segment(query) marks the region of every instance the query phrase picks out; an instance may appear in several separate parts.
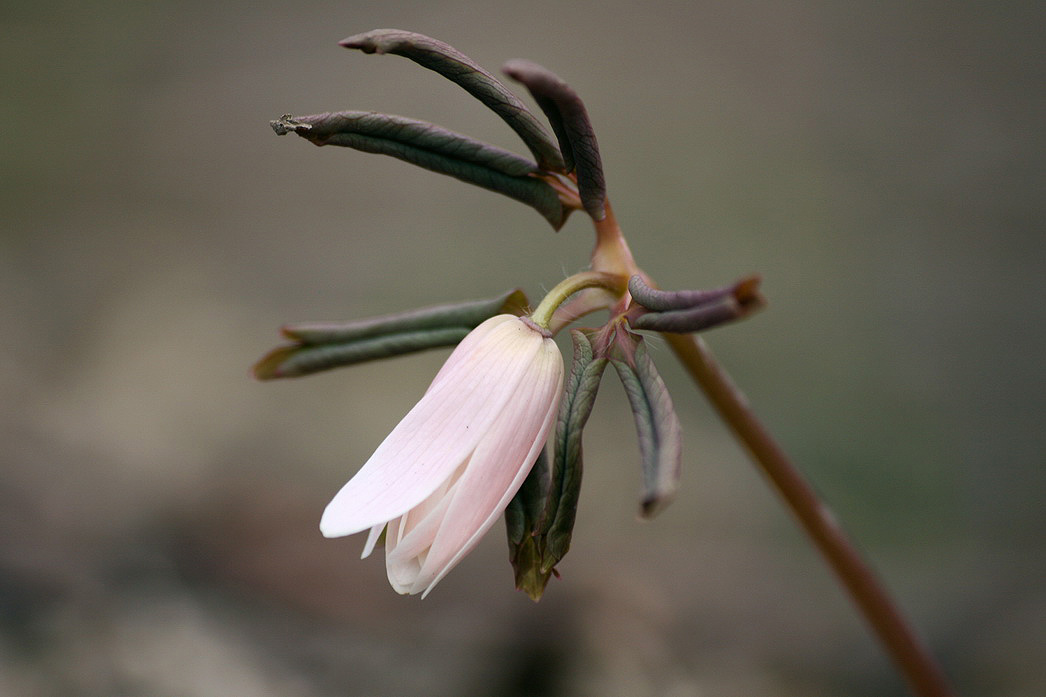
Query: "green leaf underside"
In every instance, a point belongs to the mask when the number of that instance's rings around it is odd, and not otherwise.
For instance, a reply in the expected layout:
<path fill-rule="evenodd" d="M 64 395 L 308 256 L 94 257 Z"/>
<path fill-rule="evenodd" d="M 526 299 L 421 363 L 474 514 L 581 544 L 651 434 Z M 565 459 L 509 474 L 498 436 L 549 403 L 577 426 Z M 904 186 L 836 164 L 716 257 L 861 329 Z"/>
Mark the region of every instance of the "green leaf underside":
<path fill-rule="evenodd" d="M 540 598 L 550 577 L 556 573 L 555 566 L 568 553 L 575 520 L 582 475 L 582 430 L 589 417 L 607 361 L 603 358 L 594 359 L 591 345 L 584 333 L 574 330 L 571 335 L 574 341 L 574 355 L 570 372 L 565 382 L 565 391 L 557 419 L 552 466 L 543 452 L 506 512 L 506 520 L 511 553 L 510 557 L 515 571 L 517 588 L 526 591 L 534 601 Z"/>
<path fill-rule="evenodd" d="M 366 53 L 389 53 L 405 57 L 439 74 L 457 84 L 497 114 L 517 133 L 533 154 L 540 168 L 550 172 L 565 172 L 563 158 L 545 129 L 520 99 L 506 88 L 499 80 L 468 57 L 444 42 L 416 33 L 394 29 L 379 29 L 350 37 L 339 43 L 347 48 L 358 49 Z"/>
<path fill-rule="evenodd" d="M 605 216 L 606 186 L 599 148 L 591 122 L 583 102 L 575 91 L 554 73 L 534 62 L 523 60 L 512 60 L 503 65 L 503 71 L 526 87 L 547 117 L 557 137 L 568 172 L 576 168 L 580 199 L 586 211 L 596 220 L 602 220 Z"/>
<path fill-rule="evenodd" d="M 643 480 L 641 511 L 642 517 L 651 517 L 668 504 L 677 489 L 681 470 L 681 429 L 665 384 L 658 374 L 641 338 L 635 337 L 634 367 L 624 360 L 615 357 L 612 361 L 624 387 L 634 415 L 641 457 Z"/>
<path fill-rule="evenodd" d="M 282 347 L 273 350 L 255 366 L 255 375 L 261 379 L 298 377 L 339 367 L 431 349 L 456 345 L 471 331 L 472 327 L 453 327 L 447 328 L 403 332 L 342 343 L 311 345 L 307 344 Z"/>
<path fill-rule="evenodd" d="M 319 344 L 337 342 L 346 342 L 398 332 L 407 332 L 452 327 L 463 327 L 474 328 L 487 319 L 500 313 L 522 314 L 528 302 L 522 290 L 516 289 L 493 298 L 427 307 L 396 314 L 348 322 L 322 322 L 300 323 L 283 327 L 281 333 L 288 338 L 296 340 L 304 344 Z"/>
<path fill-rule="evenodd" d="M 536 171 L 535 165 L 525 158 L 424 122 L 366 112 L 341 112 L 295 117 L 284 117 L 271 123 L 277 133 L 293 132 L 318 146 L 335 145 L 370 153 L 388 155 L 417 166 L 502 194 L 533 207 L 557 230 L 561 228 L 569 212 L 563 205 L 557 192 L 545 181 L 530 174 Z M 385 122 L 383 117 L 397 120 Z"/>

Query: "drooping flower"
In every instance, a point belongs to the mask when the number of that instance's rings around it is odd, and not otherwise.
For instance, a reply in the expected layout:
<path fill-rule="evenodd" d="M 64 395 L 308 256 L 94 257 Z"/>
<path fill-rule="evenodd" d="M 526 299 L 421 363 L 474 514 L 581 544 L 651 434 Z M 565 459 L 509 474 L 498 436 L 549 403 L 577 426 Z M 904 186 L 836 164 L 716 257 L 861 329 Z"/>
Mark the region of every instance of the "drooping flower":
<path fill-rule="evenodd" d="M 512 315 L 498 315 L 477 326 L 456 348 L 419 402 L 390 433 L 356 475 L 337 493 L 324 512 L 319 528 L 327 538 L 371 530 L 362 555 L 368 557 L 384 530 L 388 578 L 396 592 L 426 595 L 478 542 L 499 517 L 528 474 L 554 423 L 563 383 L 563 359 L 553 339 L 532 321 Z"/>

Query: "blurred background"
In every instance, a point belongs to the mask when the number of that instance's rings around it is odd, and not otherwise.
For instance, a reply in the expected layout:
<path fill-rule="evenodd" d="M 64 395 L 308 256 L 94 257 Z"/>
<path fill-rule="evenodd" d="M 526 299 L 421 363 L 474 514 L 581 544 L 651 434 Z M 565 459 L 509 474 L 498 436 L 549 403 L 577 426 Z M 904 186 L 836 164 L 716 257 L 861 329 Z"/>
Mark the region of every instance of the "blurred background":
<path fill-rule="evenodd" d="M 660 342 L 653 349 L 686 429 L 684 489 L 655 522 L 637 523 L 638 457 L 629 411 L 615 375 L 607 373 L 585 437 L 586 479 L 572 550 L 539 605 L 514 589 L 501 525 L 424 602 L 391 591 L 380 556 L 360 561 L 362 537 L 325 541 L 316 530 L 321 509 L 421 394 L 447 354 L 441 351 L 285 382 L 258 384 L 247 373 L 288 321 L 356 318 L 524 288 L 532 299 L 587 263 L 592 231 L 579 213 L 556 235 L 536 213 L 513 201 L 391 160 L 273 135 L 270 118 L 340 109 L 377 110 L 419 117 L 520 152 L 512 131 L 460 89 L 402 58 L 367 56 L 337 47 L 340 38 L 380 26 L 411 29 L 446 40 L 495 72 L 507 58 L 528 57 L 557 71 L 583 95 L 599 136 L 612 202 L 639 262 L 665 287 L 711 287 L 758 271 L 770 304 L 760 315 L 705 337 L 756 408 L 857 539 L 964 695 L 1011 697 L 1046 694 L 1046 557 L 1043 553 L 1046 352 L 1043 8 L 1036 2 L 543 2 L 51 2 L 12 1 L 0 21 L 0 328 L 0 695 L 606 696 L 901 695 L 908 693 L 815 552 Z"/>

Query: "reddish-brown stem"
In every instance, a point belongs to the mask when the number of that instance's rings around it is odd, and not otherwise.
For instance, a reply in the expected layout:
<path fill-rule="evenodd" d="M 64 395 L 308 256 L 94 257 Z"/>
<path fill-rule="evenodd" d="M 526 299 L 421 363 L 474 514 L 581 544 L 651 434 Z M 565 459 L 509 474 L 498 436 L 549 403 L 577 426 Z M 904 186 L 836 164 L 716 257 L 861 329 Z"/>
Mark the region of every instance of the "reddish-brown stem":
<path fill-rule="evenodd" d="M 745 397 L 735 386 L 701 339 L 692 334 L 662 333 L 665 339 L 684 366 L 740 441 L 746 446 L 755 461 L 775 487 L 827 561 L 858 608 L 917 695 L 921 697 L 951 697 L 952 693 L 939 667 L 913 631 L 872 570 L 838 524 L 828 508 L 751 410 Z M 608 202 L 605 219 L 595 222 L 597 243 L 592 256 L 592 269 L 628 277 L 637 273 L 645 277 L 635 263 Z"/>
<path fill-rule="evenodd" d="M 940 668 L 919 640 L 872 570 L 840 527 L 827 507 L 751 410 L 745 397 L 735 386 L 701 339 L 692 334 L 667 334 L 663 336 L 681 362 L 778 491 L 817 546 L 916 694 L 922 697 L 949 697 L 953 695 Z"/>

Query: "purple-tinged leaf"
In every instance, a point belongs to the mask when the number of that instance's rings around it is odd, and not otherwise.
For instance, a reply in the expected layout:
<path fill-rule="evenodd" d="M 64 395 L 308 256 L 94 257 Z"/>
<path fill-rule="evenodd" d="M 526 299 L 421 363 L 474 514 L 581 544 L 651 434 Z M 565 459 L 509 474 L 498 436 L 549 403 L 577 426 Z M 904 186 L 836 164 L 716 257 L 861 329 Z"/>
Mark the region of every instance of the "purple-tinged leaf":
<path fill-rule="evenodd" d="M 568 172 L 576 169 L 579 193 L 584 208 L 595 221 L 605 219 L 606 186 L 598 144 L 586 109 L 583 102 L 575 91 L 555 74 L 543 67 L 530 61 L 517 59 L 507 62 L 502 68 L 505 73 L 525 86 L 548 118 L 558 139 Z"/>
<path fill-rule="evenodd" d="M 564 206 L 556 190 L 536 174 L 537 167 L 525 158 L 428 123 L 393 115 L 349 111 L 294 117 L 286 115 L 270 123 L 277 135 L 293 132 L 318 146 L 331 145 L 347 147 L 365 152 L 388 155 L 404 161 L 510 197 L 534 208 L 557 230 L 561 228 L 570 211 Z"/>
<path fill-rule="evenodd" d="M 357 49 L 369 54 L 381 54 L 388 53 L 403 56 L 453 81 L 495 112 L 517 133 L 533 154 L 540 168 L 552 172 L 564 172 L 562 156 L 539 121 L 533 116 L 522 101 L 511 92 L 493 75 L 449 44 L 421 34 L 397 29 L 377 29 L 344 39 L 339 44 L 347 48 Z"/>
<path fill-rule="evenodd" d="M 639 274 L 632 276 L 629 280 L 628 287 L 634 301 L 652 311 L 661 311 L 691 308 L 698 305 L 716 301 L 722 298 L 733 294 L 734 285 L 708 290 L 697 290 L 665 291 L 653 288 L 645 282 Z"/>
<path fill-rule="evenodd" d="M 711 290 L 689 290 L 669 292 L 654 289 L 645 283 L 638 274 L 629 280 L 629 291 L 637 307 L 651 311 L 630 314 L 629 323 L 632 328 L 677 333 L 689 333 L 703 330 L 745 317 L 763 306 L 766 302 L 758 291 L 759 278 L 755 276 L 747 278 L 729 286 Z"/>

